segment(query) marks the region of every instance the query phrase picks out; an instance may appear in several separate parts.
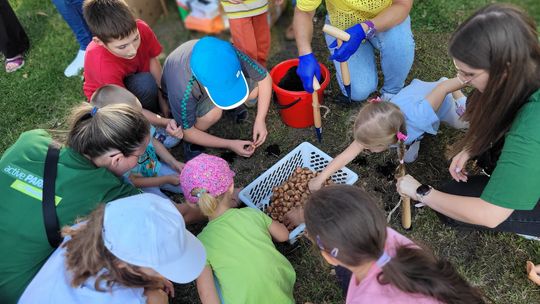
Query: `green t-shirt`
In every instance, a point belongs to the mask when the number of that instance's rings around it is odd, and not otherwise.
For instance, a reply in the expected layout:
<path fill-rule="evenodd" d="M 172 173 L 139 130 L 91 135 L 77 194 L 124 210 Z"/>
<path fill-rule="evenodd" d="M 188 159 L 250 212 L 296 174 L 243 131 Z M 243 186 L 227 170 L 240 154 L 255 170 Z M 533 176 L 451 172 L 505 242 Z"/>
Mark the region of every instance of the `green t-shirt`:
<path fill-rule="evenodd" d="M 495 205 L 516 210 L 532 210 L 536 205 L 540 198 L 540 90 L 538 90 L 531 97 L 518 113 L 506 137 L 499 160 L 497 162 L 496 167 L 490 179 L 480 198 Z"/>
<path fill-rule="evenodd" d="M 42 178 L 46 153 L 51 139 L 45 130 L 34 130 L 23 133 L 15 144 L 6 151 L 0 160 L 0 192 L 2 196 L 0 202 L 0 297 L 2 303 L 15 303 L 31 280 L 53 251 L 47 240 L 43 220 L 41 200 Z M 140 193 L 137 189 L 123 182 L 105 168 L 98 168 L 84 157 L 69 148 L 61 148 L 57 170 L 56 188 L 57 214 L 60 226 L 72 224 L 77 217 L 88 215 L 99 203 Z"/>
<path fill-rule="evenodd" d="M 290 263 L 275 247 L 268 229 L 272 221 L 268 216 L 256 209 L 250 207 L 239 209 L 230 209 L 220 216 L 209 223 L 198 236 L 206 249 L 207 257 L 207 262 L 212 268 L 219 282 L 223 297 L 225 303 L 255 303 L 259 304 L 294 303 L 293 290 L 296 277 L 295 271 Z"/>

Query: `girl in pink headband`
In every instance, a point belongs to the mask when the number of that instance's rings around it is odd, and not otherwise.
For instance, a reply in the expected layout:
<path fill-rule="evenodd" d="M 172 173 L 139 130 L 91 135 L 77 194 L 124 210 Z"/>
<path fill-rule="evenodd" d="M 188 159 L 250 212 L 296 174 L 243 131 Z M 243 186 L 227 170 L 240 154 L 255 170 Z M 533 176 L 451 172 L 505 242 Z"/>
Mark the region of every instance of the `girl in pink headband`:
<path fill-rule="evenodd" d="M 189 204 L 197 207 L 209 218 L 209 223 L 198 236 L 207 251 L 207 264 L 201 275 L 197 280 L 197 287 L 202 303 L 247 303 L 294 303 L 293 292 L 295 273 L 291 264 L 274 246 L 272 239 L 279 242 L 287 241 L 289 237 L 288 231 L 284 225 L 273 220 L 261 211 L 253 208 L 235 208 L 237 203 L 234 199 L 234 173 L 229 167 L 226 161 L 216 156 L 202 154 L 187 162 L 180 175 L 180 180 L 185 197 Z"/>

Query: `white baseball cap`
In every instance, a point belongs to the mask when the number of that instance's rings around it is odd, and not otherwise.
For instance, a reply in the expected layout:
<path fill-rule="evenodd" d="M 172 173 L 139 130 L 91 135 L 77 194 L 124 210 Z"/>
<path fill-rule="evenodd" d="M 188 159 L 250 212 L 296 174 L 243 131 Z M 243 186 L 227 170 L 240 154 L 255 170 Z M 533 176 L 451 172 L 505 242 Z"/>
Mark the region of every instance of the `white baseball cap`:
<path fill-rule="evenodd" d="M 171 201 L 149 193 L 145 193 L 109 202 L 105 208 L 103 228 L 103 238 L 105 247 L 114 255 L 123 261 L 136 266 L 151 268 L 166 278 L 177 283 L 189 283 L 198 277 L 204 268 L 206 260 L 206 255 L 203 245 L 193 234 L 186 230 L 183 218 Z"/>

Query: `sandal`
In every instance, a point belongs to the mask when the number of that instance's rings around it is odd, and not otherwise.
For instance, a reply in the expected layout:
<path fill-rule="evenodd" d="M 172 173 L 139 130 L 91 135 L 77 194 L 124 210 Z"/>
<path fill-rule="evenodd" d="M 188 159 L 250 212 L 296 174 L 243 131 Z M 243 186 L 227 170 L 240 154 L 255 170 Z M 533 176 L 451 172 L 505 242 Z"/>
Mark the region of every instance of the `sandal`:
<path fill-rule="evenodd" d="M 7 73 L 11 73 L 16 71 L 23 67 L 25 63 L 23 55 L 20 54 L 12 58 L 6 58 L 5 63 L 5 69 Z"/>

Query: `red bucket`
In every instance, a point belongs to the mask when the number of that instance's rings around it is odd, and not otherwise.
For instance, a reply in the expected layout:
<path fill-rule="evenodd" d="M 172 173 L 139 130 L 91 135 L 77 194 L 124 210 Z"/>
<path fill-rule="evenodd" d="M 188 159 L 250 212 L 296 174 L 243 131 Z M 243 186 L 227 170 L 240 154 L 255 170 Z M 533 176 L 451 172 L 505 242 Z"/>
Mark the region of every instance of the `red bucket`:
<path fill-rule="evenodd" d="M 290 68 L 298 65 L 299 59 L 290 59 L 277 64 L 270 72 L 272 80 L 272 86 L 276 96 L 276 102 L 278 103 L 279 111 L 282 121 L 288 126 L 296 128 L 306 128 L 314 125 L 312 101 L 312 94 L 305 91 L 290 91 L 279 87 L 278 84 Z M 330 79 L 330 74 L 328 69 L 323 64 L 319 63 L 321 71 L 321 75 L 324 80 L 320 85 L 322 87 L 317 91 L 319 99 L 319 103 L 323 104 L 323 95 L 324 89 L 328 86 Z"/>

